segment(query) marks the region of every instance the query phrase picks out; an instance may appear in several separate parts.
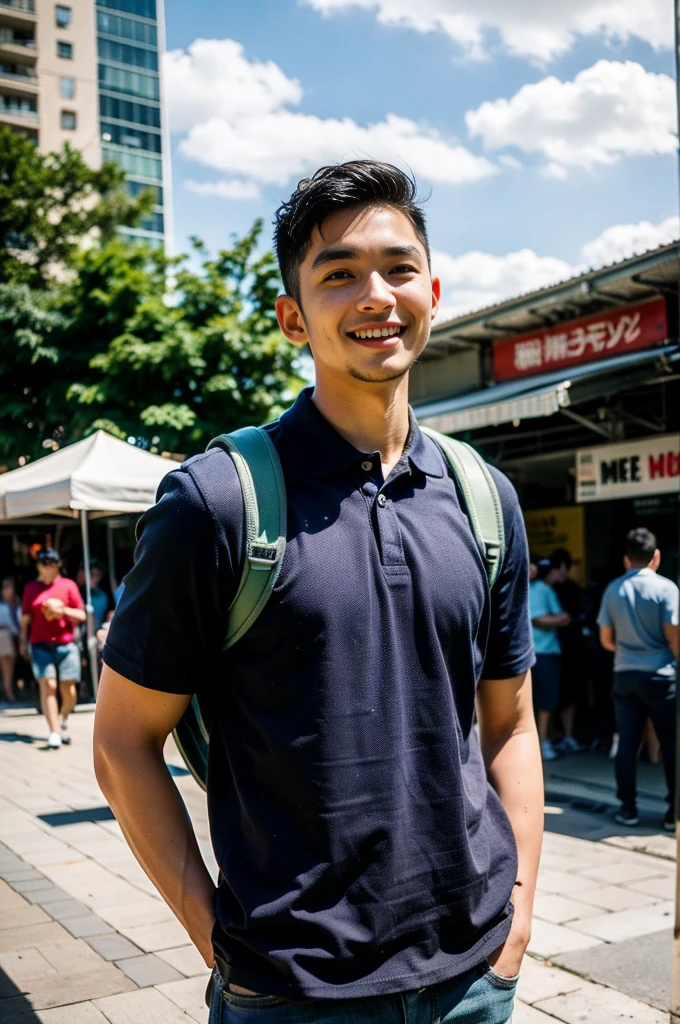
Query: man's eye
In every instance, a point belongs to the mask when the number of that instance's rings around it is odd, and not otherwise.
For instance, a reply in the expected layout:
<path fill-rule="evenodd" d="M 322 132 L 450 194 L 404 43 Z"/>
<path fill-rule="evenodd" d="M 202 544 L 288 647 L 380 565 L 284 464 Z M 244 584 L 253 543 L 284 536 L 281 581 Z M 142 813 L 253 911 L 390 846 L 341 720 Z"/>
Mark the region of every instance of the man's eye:
<path fill-rule="evenodd" d="M 403 264 L 397 266 L 392 269 L 391 273 L 403 274 L 416 272 L 415 268 L 410 265 Z"/>
<path fill-rule="evenodd" d="M 351 277 L 348 271 L 342 270 L 334 271 L 323 280 L 327 281 L 340 280 L 346 279 Z"/>

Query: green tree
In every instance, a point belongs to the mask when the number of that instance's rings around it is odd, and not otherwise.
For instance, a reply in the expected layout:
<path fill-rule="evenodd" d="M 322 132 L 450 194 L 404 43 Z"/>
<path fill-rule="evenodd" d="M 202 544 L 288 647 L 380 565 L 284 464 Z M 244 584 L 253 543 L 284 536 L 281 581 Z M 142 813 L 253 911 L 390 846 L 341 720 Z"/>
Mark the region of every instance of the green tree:
<path fill-rule="evenodd" d="M 59 153 L 41 154 L 31 142 L 5 126 L 0 126 L 0 281 L 26 283 L 35 288 L 46 287 L 51 277 L 68 267 L 74 254 L 88 236 L 103 243 L 114 237 L 118 227 L 134 225 L 153 205 L 153 195 L 148 191 L 133 199 L 126 191 L 124 171 L 110 163 L 95 171 L 85 163 L 80 153 L 67 145 Z"/>
<path fill-rule="evenodd" d="M 194 261 L 182 257 L 169 259 L 159 250 L 127 246 L 119 241 L 80 253 L 76 282 L 62 311 L 68 321 L 60 348 L 80 371 L 68 393 L 70 414 L 64 437 L 71 438 L 102 426 L 122 437 L 132 436 L 151 449 L 193 453 L 202 449 L 214 435 L 248 424 L 259 424 L 280 414 L 304 383 L 297 370 L 297 352 L 280 334 L 273 309 L 280 281 L 273 255 L 256 253 L 263 223 L 257 222 L 246 236 L 211 258 L 200 241 L 193 240 Z M 81 353 L 90 355 L 85 366 Z"/>

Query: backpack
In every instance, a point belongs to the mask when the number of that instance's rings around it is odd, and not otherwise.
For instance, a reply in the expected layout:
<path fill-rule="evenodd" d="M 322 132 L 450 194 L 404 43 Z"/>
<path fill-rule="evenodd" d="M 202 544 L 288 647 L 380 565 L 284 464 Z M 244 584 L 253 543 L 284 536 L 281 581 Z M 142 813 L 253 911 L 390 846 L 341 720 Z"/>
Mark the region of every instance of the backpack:
<path fill-rule="evenodd" d="M 228 452 L 234 462 L 243 492 L 246 530 L 246 554 L 237 593 L 229 609 L 225 650 L 237 642 L 251 627 L 267 603 L 279 574 L 286 545 L 286 493 L 283 473 L 277 451 L 264 428 L 247 427 L 212 439 L 207 450 L 218 447 Z M 467 444 L 423 427 L 423 431 L 438 445 L 457 484 L 473 533 L 484 556 L 489 592 L 498 578 L 505 553 L 505 536 L 501 502 L 496 486 L 483 459 Z M 179 751 L 188 769 L 202 789 L 206 789 L 210 720 L 210 711 L 198 694 L 194 694 L 190 703 L 173 733 Z"/>

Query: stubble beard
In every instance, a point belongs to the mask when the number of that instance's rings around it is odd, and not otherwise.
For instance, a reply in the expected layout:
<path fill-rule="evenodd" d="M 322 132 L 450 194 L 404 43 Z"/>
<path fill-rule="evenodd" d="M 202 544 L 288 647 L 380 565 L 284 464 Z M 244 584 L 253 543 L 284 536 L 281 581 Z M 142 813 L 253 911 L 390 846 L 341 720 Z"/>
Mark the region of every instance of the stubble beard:
<path fill-rule="evenodd" d="M 409 373 L 412 367 L 417 361 L 419 357 L 415 356 L 410 358 L 406 366 L 397 370 L 388 370 L 371 372 L 361 370 L 350 364 L 347 365 L 347 372 L 352 378 L 366 383 L 377 384 L 382 384 L 401 379 Z"/>

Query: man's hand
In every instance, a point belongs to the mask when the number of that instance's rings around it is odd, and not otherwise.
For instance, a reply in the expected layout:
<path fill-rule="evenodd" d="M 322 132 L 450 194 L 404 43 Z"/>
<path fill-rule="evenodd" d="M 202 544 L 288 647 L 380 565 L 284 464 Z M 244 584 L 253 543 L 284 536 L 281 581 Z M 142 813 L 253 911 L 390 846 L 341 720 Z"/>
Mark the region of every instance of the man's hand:
<path fill-rule="evenodd" d="M 43 602 L 42 606 L 43 614 L 48 621 L 52 621 L 63 617 L 65 613 L 65 605 L 62 600 L 55 598 L 49 598 Z"/>
<path fill-rule="evenodd" d="M 488 961 L 495 972 L 506 978 L 512 978 L 519 974 L 524 956 L 531 934 L 531 919 L 527 922 L 522 914 L 517 909 L 514 914 L 510 932 L 504 944 L 496 949 L 493 953 L 488 956 Z"/>

